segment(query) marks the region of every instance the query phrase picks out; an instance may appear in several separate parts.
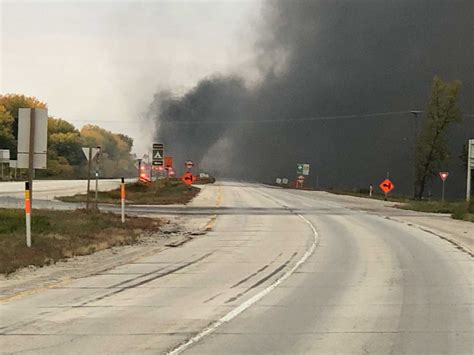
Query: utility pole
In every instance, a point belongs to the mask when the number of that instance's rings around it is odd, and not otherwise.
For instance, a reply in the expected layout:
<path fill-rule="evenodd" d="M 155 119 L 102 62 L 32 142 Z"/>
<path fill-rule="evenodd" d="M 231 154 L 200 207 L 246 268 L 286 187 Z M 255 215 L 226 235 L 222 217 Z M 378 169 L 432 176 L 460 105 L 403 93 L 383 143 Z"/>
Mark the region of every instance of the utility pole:
<path fill-rule="evenodd" d="M 417 190 L 417 184 L 416 177 L 417 179 L 416 172 L 416 153 L 417 147 L 418 127 L 418 115 L 422 113 L 423 111 L 416 110 L 412 110 L 411 113 L 414 117 L 414 129 L 413 150 L 413 159 L 414 185 L 414 198 L 416 198 Z"/>

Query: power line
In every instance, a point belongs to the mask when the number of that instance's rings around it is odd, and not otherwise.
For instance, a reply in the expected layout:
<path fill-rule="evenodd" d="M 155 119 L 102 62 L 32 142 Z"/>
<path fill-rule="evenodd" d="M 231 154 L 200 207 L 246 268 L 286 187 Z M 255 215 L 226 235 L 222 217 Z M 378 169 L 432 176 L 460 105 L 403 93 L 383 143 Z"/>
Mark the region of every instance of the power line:
<path fill-rule="evenodd" d="M 227 124 L 250 123 L 292 123 L 314 121 L 326 121 L 342 119 L 352 119 L 359 118 L 359 119 L 384 116 L 392 116 L 412 113 L 412 111 L 392 111 L 390 112 L 383 112 L 363 114 L 342 115 L 336 116 L 327 116 L 309 117 L 294 119 L 275 119 L 253 120 L 235 120 L 231 121 L 221 120 L 199 120 L 195 121 L 185 120 L 180 121 L 180 120 L 175 121 L 169 120 L 159 121 L 160 124 Z M 145 121 L 138 122 L 134 122 L 122 120 L 96 120 L 92 121 L 84 120 L 71 120 L 77 122 L 88 122 L 89 124 L 106 123 L 115 123 L 143 125 Z M 463 114 L 463 117 L 474 117 L 474 114 Z"/>

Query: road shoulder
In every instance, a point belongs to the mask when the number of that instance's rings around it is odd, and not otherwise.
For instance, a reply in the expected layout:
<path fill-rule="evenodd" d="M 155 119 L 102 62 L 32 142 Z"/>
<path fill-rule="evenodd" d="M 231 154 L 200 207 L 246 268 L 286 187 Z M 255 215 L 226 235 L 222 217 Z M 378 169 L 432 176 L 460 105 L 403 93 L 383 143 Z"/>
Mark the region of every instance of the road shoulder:
<path fill-rule="evenodd" d="M 327 201 L 337 203 L 347 208 L 366 212 L 370 214 L 378 215 L 425 231 L 450 242 L 474 257 L 474 224 L 466 221 L 452 219 L 449 214 L 419 212 L 410 210 L 403 210 L 396 207 L 399 203 L 345 195 L 338 195 L 320 191 L 303 192 L 309 194 L 314 198 L 320 197 Z"/>

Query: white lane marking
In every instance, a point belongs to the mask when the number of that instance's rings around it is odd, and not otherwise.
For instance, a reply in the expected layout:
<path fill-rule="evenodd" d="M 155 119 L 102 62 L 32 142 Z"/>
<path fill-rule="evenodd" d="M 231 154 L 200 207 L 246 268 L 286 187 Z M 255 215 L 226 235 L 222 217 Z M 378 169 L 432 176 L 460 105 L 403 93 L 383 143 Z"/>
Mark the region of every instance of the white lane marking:
<path fill-rule="evenodd" d="M 170 355 L 176 355 L 181 353 L 206 336 L 214 332 L 217 328 L 225 323 L 230 321 L 243 312 L 273 290 L 296 271 L 313 253 L 319 241 L 319 236 L 317 231 L 313 224 L 306 218 L 303 215 L 295 214 L 299 217 L 306 223 L 308 224 L 312 231 L 313 235 L 313 242 L 310 247 L 295 265 L 273 283 L 225 315 L 221 318 L 210 325 L 188 340 L 167 353 Z"/>

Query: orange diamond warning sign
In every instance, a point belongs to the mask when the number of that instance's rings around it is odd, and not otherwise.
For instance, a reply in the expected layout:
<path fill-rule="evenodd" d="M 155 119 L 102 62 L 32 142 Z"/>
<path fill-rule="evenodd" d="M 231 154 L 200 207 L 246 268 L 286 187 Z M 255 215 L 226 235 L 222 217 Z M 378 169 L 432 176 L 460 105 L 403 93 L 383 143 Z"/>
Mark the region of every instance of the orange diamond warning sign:
<path fill-rule="evenodd" d="M 394 189 L 395 186 L 393 184 L 389 179 L 386 179 L 380 183 L 379 186 L 382 191 L 386 194 L 387 194 Z"/>

